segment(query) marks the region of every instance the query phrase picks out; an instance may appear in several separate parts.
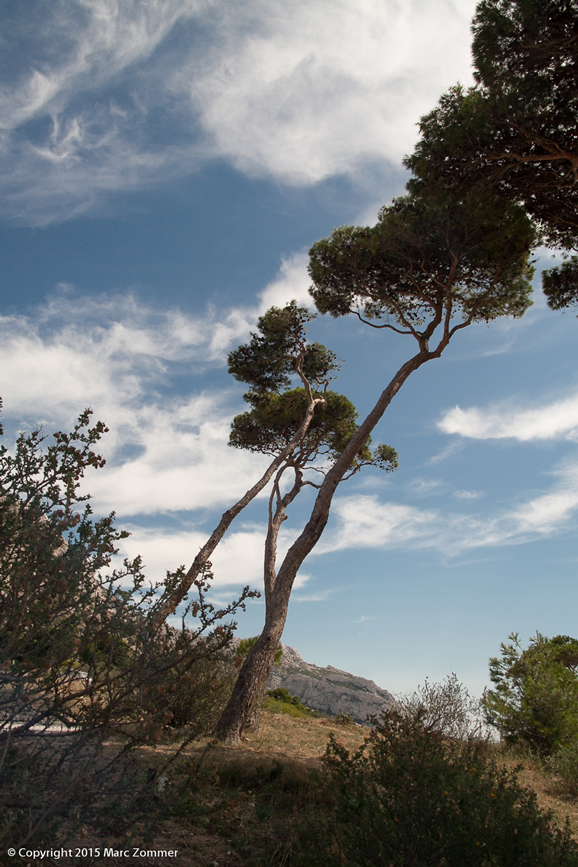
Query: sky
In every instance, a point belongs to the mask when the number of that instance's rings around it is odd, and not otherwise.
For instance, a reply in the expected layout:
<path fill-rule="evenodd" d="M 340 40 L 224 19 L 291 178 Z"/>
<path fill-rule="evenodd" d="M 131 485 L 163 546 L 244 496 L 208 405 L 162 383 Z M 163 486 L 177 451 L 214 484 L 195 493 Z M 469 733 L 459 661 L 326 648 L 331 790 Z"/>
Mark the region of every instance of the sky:
<path fill-rule="evenodd" d="M 244 409 L 243 386 L 227 374 L 227 352 L 248 339 L 261 313 L 293 299 L 308 307 L 307 250 L 339 224 L 374 224 L 379 207 L 403 192 L 407 176 L 400 162 L 416 143 L 419 120 L 455 82 L 472 83 L 470 21 L 476 4 L 470 0 L 251 0 L 26 0 L 4 0 L 0 13 L 0 186 L 0 382 L 6 443 L 40 423 L 50 432 L 70 428 L 85 406 L 110 427 L 101 447 L 108 464 L 85 479 L 97 515 L 115 510 L 119 527 L 131 530 L 120 554 L 142 554 L 151 581 L 182 564 L 188 566 L 223 512 L 257 479 L 267 461 L 227 445 L 231 418 Z M 457 335 L 443 356 L 412 375 L 378 425 L 373 440 L 392 444 L 399 452 L 400 470 L 389 476 L 368 468 L 340 486 L 326 531 L 297 577 L 283 639 L 310 662 L 346 669 L 398 694 L 453 673 L 477 696 L 488 682 L 488 660 L 514 630 L 525 645 L 534 633 L 578 635 L 578 386 L 576 313 L 553 313 L 545 305 L 537 277 L 533 308 L 521 319 L 473 326 Z M 411 338 L 370 330 L 356 320 L 319 317 L 310 324 L 310 339 L 325 342 L 345 363 L 333 388 L 348 395 L 363 418 L 400 364 L 415 352 Z M 260 588 L 267 498 L 260 497 L 239 517 L 213 557 L 215 602 L 231 598 L 245 584 Z M 295 503 L 281 536 L 281 553 L 298 533 L 313 502 L 306 490 Z M 238 635 L 256 635 L 263 625 L 264 601 L 256 600 L 238 618 Z M 556 261 L 555 251 L 539 250 L 537 270 Z"/>

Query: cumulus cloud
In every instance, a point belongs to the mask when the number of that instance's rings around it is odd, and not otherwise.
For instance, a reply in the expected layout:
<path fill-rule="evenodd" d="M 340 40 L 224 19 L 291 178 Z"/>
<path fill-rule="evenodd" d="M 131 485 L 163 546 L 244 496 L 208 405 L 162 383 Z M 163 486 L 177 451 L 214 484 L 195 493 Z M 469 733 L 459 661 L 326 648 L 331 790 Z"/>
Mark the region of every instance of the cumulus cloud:
<path fill-rule="evenodd" d="M 63 219 L 98 205 L 110 191 L 135 188 L 168 177 L 191 172 L 208 159 L 225 158 L 242 172 L 294 184 L 310 184 L 332 175 L 357 173 L 369 162 L 396 164 L 415 142 L 417 120 L 454 81 L 470 81 L 470 19 L 476 0 L 406 0 L 297 0 L 289 5 L 278 0 L 249 0 L 241 5 L 215 0 L 59 0 L 35 8 L 34 38 L 30 37 L 29 11 L 24 3 L 4 38 L 15 47 L 5 63 L 5 80 L 0 86 L 2 184 L 5 209 L 15 219 L 35 225 Z"/>
<path fill-rule="evenodd" d="M 477 408 L 462 409 L 458 406 L 446 413 L 438 423 L 438 428 L 445 433 L 476 439 L 494 439 L 513 438 L 522 442 L 562 438 L 575 439 L 578 433 L 578 394 L 573 394 L 566 398 L 546 403 L 538 407 L 522 408 L 510 402 L 483 409 Z"/>

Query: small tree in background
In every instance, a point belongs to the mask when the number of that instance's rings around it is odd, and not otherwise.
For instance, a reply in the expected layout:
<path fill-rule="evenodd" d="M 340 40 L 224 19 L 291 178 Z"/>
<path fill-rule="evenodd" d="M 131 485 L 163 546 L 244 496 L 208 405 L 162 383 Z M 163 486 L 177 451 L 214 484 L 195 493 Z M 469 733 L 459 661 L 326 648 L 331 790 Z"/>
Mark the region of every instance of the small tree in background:
<path fill-rule="evenodd" d="M 568 636 L 559 636 L 549 639 L 537 632 L 526 650 L 521 647 L 517 633 L 511 633 L 508 643 L 501 643 L 501 657 L 490 658 L 490 677 L 495 689 L 486 690 L 482 702 L 487 723 L 497 729 L 508 743 L 525 743 L 538 752 L 547 755 L 578 739 L 578 641 Z"/>

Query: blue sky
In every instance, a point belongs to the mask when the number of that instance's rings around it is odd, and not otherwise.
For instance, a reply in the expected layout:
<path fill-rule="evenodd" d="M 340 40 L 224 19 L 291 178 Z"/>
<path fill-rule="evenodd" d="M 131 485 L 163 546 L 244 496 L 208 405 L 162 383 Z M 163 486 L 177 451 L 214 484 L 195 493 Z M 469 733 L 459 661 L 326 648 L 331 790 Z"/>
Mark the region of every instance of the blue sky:
<path fill-rule="evenodd" d="M 339 224 L 375 222 L 378 207 L 404 191 L 403 155 L 414 147 L 417 121 L 452 83 L 471 81 L 469 22 L 476 4 L 465 0 L 266 0 L 54 0 L 2 3 L 0 262 L 0 383 L 7 441 L 18 431 L 43 422 L 49 431 L 68 427 L 86 405 L 111 428 L 103 446 L 108 466 L 86 480 L 98 513 L 116 510 L 119 524 L 132 530 L 123 554 L 143 553 L 150 579 L 191 560 L 220 515 L 260 474 L 261 459 L 226 446 L 231 418 L 243 408 L 242 387 L 226 374 L 226 353 L 247 338 L 260 313 L 293 298 L 308 304 L 307 249 Z M 524 319 L 468 328 L 443 355 L 412 376 L 386 413 L 374 438 L 397 447 L 401 467 L 392 477 L 366 470 L 339 488 L 328 529 L 297 580 L 284 637 L 308 661 L 342 667 L 397 693 L 453 672 L 477 695 L 487 681 L 487 661 L 510 632 L 576 635 L 578 539 L 578 389 L 575 315 L 550 312 L 537 288 L 534 305 Z M 325 342 L 346 362 L 335 386 L 366 413 L 398 366 L 414 351 L 408 339 L 367 329 L 355 320 L 319 319 L 311 324 L 311 337 Z M 224 599 L 244 583 L 260 586 L 265 500 L 259 499 L 242 515 L 214 557 L 216 599 Z M 311 501 L 304 493 L 283 530 L 283 546 L 299 530 Z M 256 601 L 239 620 L 240 635 L 258 633 L 264 606 Z M 552 263 L 552 252 L 540 251 L 540 265 Z"/>

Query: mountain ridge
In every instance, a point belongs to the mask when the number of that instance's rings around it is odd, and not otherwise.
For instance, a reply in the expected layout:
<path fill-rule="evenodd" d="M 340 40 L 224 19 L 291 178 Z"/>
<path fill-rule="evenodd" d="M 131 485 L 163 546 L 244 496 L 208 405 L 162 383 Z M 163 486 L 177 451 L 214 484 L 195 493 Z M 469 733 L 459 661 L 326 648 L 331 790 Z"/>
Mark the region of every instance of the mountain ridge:
<path fill-rule="evenodd" d="M 280 663 L 275 665 L 268 680 L 267 689 L 285 688 L 292 694 L 296 694 L 305 705 L 319 712 L 332 716 L 343 713 L 348 714 L 358 723 L 367 724 L 367 717 L 377 715 L 396 704 L 395 698 L 386 690 L 381 688 L 373 681 L 350 673 L 330 665 L 322 667 L 304 661 L 296 649 L 281 643 L 282 654 Z"/>

